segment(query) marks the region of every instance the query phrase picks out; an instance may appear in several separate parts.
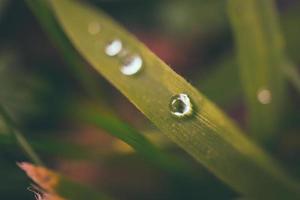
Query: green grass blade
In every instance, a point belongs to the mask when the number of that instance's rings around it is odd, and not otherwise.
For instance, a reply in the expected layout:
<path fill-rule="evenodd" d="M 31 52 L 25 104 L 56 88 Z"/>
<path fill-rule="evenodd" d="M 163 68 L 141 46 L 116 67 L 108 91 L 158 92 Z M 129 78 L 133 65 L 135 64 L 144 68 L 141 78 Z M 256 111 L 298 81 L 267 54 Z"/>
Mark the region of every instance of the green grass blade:
<path fill-rule="evenodd" d="M 7 125 L 9 133 L 13 136 L 14 136 L 16 142 L 21 148 L 28 157 L 30 159 L 35 163 L 41 165 L 43 164 L 40 158 L 39 157 L 32 148 L 26 139 L 23 135 L 19 130 L 17 130 L 16 126 L 12 119 L 9 115 L 4 107 L 0 104 L 0 114 Z"/>
<path fill-rule="evenodd" d="M 238 64 L 235 61 L 234 56 L 230 55 L 223 58 L 212 66 L 208 66 L 210 67 L 216 69 L 204 76 L 201 74 L 195 76 L 195 85 L 199 88 L 211 99 L 217 104 L 225 107 L 236 102 L 233 100 L 238 100 L 243 93 L 243 89 L 241 85 L 237 84 L 237 80 L 240 80 L 239 75 L 237 68 Z M 283 74 L 289 83 L 300 93 L 300 75 L 295 64 L 287 60 L 285 64 L 281 66 L 281 70 Z M 222 91 L 229 91 L 225 93 Z"/>
<path fill-rule="evenodd" d="M 28 5 L 52 40 L 56 43 L 60 50 L 72 68 L 84 87 L 88 92 L 90 96 L 96 98 L 97 102 L 102 104 L 103 109 L 101 114 L 90 113 L 90 115 L 85 112 L 79 114 L 81 120 L 84 120 L 94 124 L 103 129 L 114 136 L 115 136 L 124 141 L 132 147 L 151 161 L 166 169 L 173 169 L 177 168 L 176 166 L 181 169 L 183 166 L 177 161 L 161 151 L 153 145 L 143 136 L 133 128 L 124 123 L 112 114 L 107 117 L 106 112 L 111 113 L 111 111 L 105 104 L 99 94 L 99 88 L 95 87 L 96 82 L 91 75 L 86 71 L 81 59 L 64 34 L 53 15 L 46 1 L 34 0 L 27 0 Z M 72 115 L 75 108 L 72 108 L 71 115 Z M 169 167 L 173 165 L 173 168 Z"/>
<path fill-rule="evenodd" d="M 103 152 L 97 152 L 91 149 L 88 149 L 84 146 L 72 143 L 67 143 L 63 141 L 56 139 L 52 137 L 31 137 L 30 140 L 30 144 L 32 148 L 36 149 L 39 153 L 41 155 L 52 156 L 66 159 L 83 160 L 89 159 L 90 160 L 95 160 L 99 159 L 99 155 L 103 155 Z M 14 137 L 5 133 L 0 133 L 0 145 L 2 148 L 9 149 L 10 152 L 17 151 Z"/>
<path fill-rule="evenodd" d="M 105 14 L 70 0 L 52 0 L 51 3 L 58 19 L 73 44 L 86 60 L 121 92 L 165 134 L 218 177 L 240 193 L 255 198 L 265 197 L 274 199 L 287 198 L 295 198 L 299 193 L 299 186 L 284 173 L 271 158 L 245 136 L 230 119 L 209 100 L 173 71 L 142 44 Z M 143 69 L 135 77 L 125 76 L 120 72 L 120 61 L 116 58 L 106 56 L 104 50 L 107 44 L 116 37 L 122 40 L 126 48 L 135 53 L 140 54 L 143 60 Z M 173 117 L 169 109 L 170 98 L 177 93 L 187 93 L 192 101 L 195 114 L 185 119 Z M 101 33 L 92 36 L 88 31 L 88 25 L 92 22 L 98 22 L 101 27 Z"/>
<path fill-rule="evenodd" d="M 300 93 L 300 75 L 298 70 L 297 69 L 296 65 L 291 62 L 292 61 L 287 61 L 285 65 L 282 66 L 282 70 L 286 77 L 298 92 Z"/>
<path fill-rule="evenodd" d="M 143 134 L 139 132 L 134 128 L 115 117 L 113 115 L 101 113 L 101 114 L 93 107 L 84 106 L 86 107 L 71 108 L 70 112 L 76 121 L 85 122 L 100 128 L 106 131 L 110 134 L 121 140 L 130 146 L 138 153 L 144 158 L 162 168 L 168 171 L 175 173 L 179 173 L 183 171 L 190 170 L 187 165 L 180 160 L 164 152 L 157 147 L 146 138 Z M 76 112 L 73 111 L 76 110 Z"/>
<path fill-rule="evenodd" d="M 285 83 L 284 76 L 281 70 L 281 66 L 285 64 L 286 58 L 284 51 L 283 40 L 277 22 L 277 14 L 273 4 L 273 0 L 247 0 L 243 1 L 237 0 L 229 0 L 229 13 L 235 36 L 239 55 L 239 66 L 241 78 L 245 94 L 245 100 L 249 115 L 249 124 L 253 135 L 256 139 L 267 142 L 269 138 L 273 136 L 277 129 L 281 118 L 285 94 Z"/>

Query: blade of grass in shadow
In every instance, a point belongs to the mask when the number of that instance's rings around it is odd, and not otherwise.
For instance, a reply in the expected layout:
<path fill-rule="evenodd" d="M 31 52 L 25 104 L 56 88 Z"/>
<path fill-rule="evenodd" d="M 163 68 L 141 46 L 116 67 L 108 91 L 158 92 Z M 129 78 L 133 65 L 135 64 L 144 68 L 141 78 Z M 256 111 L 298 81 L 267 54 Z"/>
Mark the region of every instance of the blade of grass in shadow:
<path fill-rule="evenodd" d="M 161 150 L 152 143 L 141 133 L 136 130 L 136 129 L 116 118 L 113 115 L 101 113 L 94 107 L 82 106 L 77 107 L 71 107 L 70 112 L 72 116 L 77 122 L 78 118 L 80 122 L 85 122 L 100 128 L 106 131 L 112 135 L 118 138 L 130 146 L 138 153 L 143 157 L 160 167 L 168 171 L 178 173 L 191 170 L 188 166 L 179 159 L 168 154 Z"/>
<path fill-rule="evenodd" d="M 300 93 L 300 75 L 298 70 L 297 69 L 296 65 L 291 62 L 292 61 L 287 60 L 285 64 L 282 66 L 282 70 L 285 74 L 287 79 L 289 80 L 296 90 Z"/>
<path fill-rule="evenodd" d="M 132 147 L 123 141 L 118 139 L 114 140 L 112 145 L 110 148 L 103 150 L 98 150 L 92 149 L 86 146 L 76 144 L 59 140 L 49 137 L 31 137 L 30 142 L 31 146 L 38 151 L 41 156 L 50 156 L 58 158 L 62 158 L 68 160 L 84 160 L 97 161 L 101 161 L 112 158 L 115 156 L 128 156 L 134 153 L 136 151 Z M 14 137 L 6 133 L 0 132 L 0 149 L 7 149 L 11 152 L 17 152 L 16 145 Z M 162 147 L 166 147 L 165 143 Z M 154 139 L 157 140 L 157 138 Z"/>
<path fill-rule="evenodd" d="M 75 73 L 73 73 L 89 96 L 95 98 L 102 103 L 105 101 L 101 97 L 101 88 L 97 81 L 91 72 L 88 71 L 84 65 L 83 60 L 79 56 L 67 39 L 59 26 L 56 21 L 52 13 L 46 0 L 26 0 L 29 7 L 42 27 L 49 36 L 53 43 L 56 45 L 71 69 Z"/>
<path fill-rule="evenodd" d="M 281 68 L 284 64 L 286 60 L 285 51 L 283 45 L 283 39 L 280 32 L 277 20 L 277 15 L 273 0 L 267 0 L 263 1 L 257 0 L 247 0 L 243 1 L 237 0 L 229 0 L 229 13 L 236 40 L 240 65 L 239 66 L 240 74 L 245 94 L 245 101 L 247 106 L 249 123 L 253 136 L 258 140 L 266 142 L 272 137 L 278 128 L 282 117 L 282 113 L 285 96 L 285 81 Z"/>
<path fill-rule="evenodd" d="M 211 99 L 217 104 L 223 107 L 230 105 L 240 98 L 243 93 L 242 85 L 237 84 L 237 80 L 240 80 L 238 70 L 238 65 L 235 61 L 234 56 L 230 54 L 223 57 L 213 65 L 208 67 L 215 69 L 209 73 L 205 76 L 202 74 L 196 74 L 194 78 L 195 85 L 199 88 Z M 285 77 L 296 90 L 300 93 L 300 76 L 298 71 L 296 65 L 291 62 L 287 60 L 281 68 L 281 71 Z M 228 91 L 224 94 L 223 91 Z"/>
<path fill-rule="evenodd" d="M 233 100 L 238 100 L 238 97 L 242 94 L 242 90 L 241 86 L 237 83 L 239 79 L 236 64 L 233 59 L 231 54 L 228 55 L 226 54 L 216 62 L 213 66 L 208 66 L 214 70 L 205 75 L 196 75 L 195 80 L 195 85 L 205 94 L 218 105 L 225 107 L 236 102 Z"/>
<path fill-rule="evenodd" d="M 209 73 L 204 76 L 201 74 L 195 74 L 194 81 L 196 85 L 200 89 L 219 105 L 223 106 L 232 103 L 236 99 L 238 99 L 243 92 L 242 85 L 236 84 L 239 79 L 238 64 L 235 60 L 235 56 L 231 53 L 230 54 L 226 53 L 227 54 L 217 59 L 216 63 L 208 67 L 216 69 Z M 299 7 L 294 9 L 289 9 L 287 13 L 284 13 L 281 20 L 282 22 L 282 29 L 285 33 L 286 39 L 288 43 L 288 49 L 292 55 L 292 58 L 297 60 L 297 51 L 300 47 L 298 41 L 298 35 L 297 24 L 299 24 L 299 19 L 298 15 L 299 11 Z M 281 72 L 294 88 L 300 93 L 300 76 L 298 68 L 297 70 L 297 65 L 288 60 L 281 65 Z M 225 93 L 222 91 L 228 91 Z"/>
<path fill-rule="evenodd" d="M 2 0 L 0 3 L 0 21 L 6 8 L 9 1 L 7 0 Z"/>
<path fill-rule="evenodd" d="M 32 165 L 31 163 L 18 163 L 19 167 L 26 172 L 26 173 L 38 186 L 38 192 L 42 192 L 41 197 L 48 199 L 58 199 L 62 200 L 66 199 L 79 200 L 84 200 L 88 199 L 93 200 L 111 200 L 112 198 L 108 196 L 90 188 L 70 180 L 55 172 L 44 167 Z"/>
<path fill-rule="evenodd" d="M 54 140 L 51 138 L 45 138 L 41 139 L 41 138 L 36 139 L 34 138 L 30 138 L 30 142 L 31 146 L 39 152 L 39 154 L 44 155 L 56 156 L 61 158 L 70 159 L 80 160 L 89 159 L 94 159 L 99 158 L 100 152 L 90 151 L 85 148 L 82 146 L 74 144 L 69 144 L 71 143 L 66 144 L 65 142 Z M 11 152 L 15 151 L 15 142 L 14 138 L 9 135 L 2 133 L 0 135 L 0 146 L 2 147 L 9 148 Z"/>
<path fill-rule="evenodd" d="M 66 144 L 65 142 L 59 141 L 49 137 L 47 138 L 30 138 L 30 144 L 32 148 L 36 149 L 39 153 L 40 155 L 44 155 L 57 156 L 69 159 L 77 159 L 81 160 L 86 159 L 97 159 L 95 158 L 100 156 L 100 152 L 96 152 L 89 150 L 88 150 L 82 146 L 74 144 L 69 144 L 71 143 Z M 15 147 L 16 147 L 17 143 L 16 145 L 15 138 L 10 134 L 4 133 L 0 133 L 0 146 L 10 150 L 10 152 L 16 151 Z"/>
<path fill-rule="evenodd" d="M 82 115 L 80 119 L 85 120 L 84 116 L 91 122 L 111 134 L 119 138 L 128 144 L 151 161 L 166 169 L 175 171 L 176 167 L 180 169 L 184 166 L 179 161 L 164 153 L 157 148 L 135 129 L 124 123 L 111 113 L 112 112 L 99 95 L 99 88 L 95 87 L 96 82 L 91 75 L 85 71 L 85 67 L 82 63 L 82 61 L 62 31 L 48 6 L 47 1 L 33 0 L 26 0 L 29 6 L 43 27 L 52 39 L 58 46 L 64 56 L 69 63 L 75 70 L 75 72 L 86 90 L 89 92 L 90 96 L 95 98 L 99 104 L 102 104 L 101 108 L 102 108 L 101 112 L 96 115 L 89 116 L 89 115 Z M 106 118 L 108 112 L 110 117 Z M 73 113 L 72 109 L 71 113 Z"/>
<path fill-rule="evenodd" d="M 17 128 L 11 117 L 9 115 L 5 109 L 3 105 L 0 104 L 0 114 L 7 125 L 8 130 L 10 135 L 14 136 L 14 138 L 16 142 L 20 147 L 23 151 L 28 157 L 30 159 L 35 163 L 41 165 L 43 164 L 41 160 L 32 148 L 23 135 Z"/>
<path fill-rule="evenodd" d="M 276 199 L 285 198 L 296 198 L 299 194 L 299 185 L 282 171 L 276 162 L 242 133 L 238 127 L 219 109 L 203 95 L 173 71 L 142 44 L 110 18 L 99 10 L 97 11 L 88 6 L 84 6 L 75 1 L 65 0 L 52 0 L 51 3 L 58 19 L 68 36 L 76 48 L 89 63 L 121 92 L 165 134 L 222 180 L 243 195 L 255 198 L 263 197 Z M 193 107 L 193 114 L 184 118 L 175 117 L 171 114 L 169 106 L 173 96 L 180 93 L 186 93 L 191 100 Z M 139 73 L 132 76 L 126 75 L 120 71 L 122 64 L 126 64 L 122 58 L 126 51 L 141 57 L 142 69 Z M 120 56 L 109 56 L 105 54 L 105 48 L 115 39 L 119 39 L 122 43 L 125 50 Z M 99 23 L 101 30 L 99 34 L 93 35 L 88 30 L 89 23 Z M 108 54 L 113 53 L 109 50 Z"/>

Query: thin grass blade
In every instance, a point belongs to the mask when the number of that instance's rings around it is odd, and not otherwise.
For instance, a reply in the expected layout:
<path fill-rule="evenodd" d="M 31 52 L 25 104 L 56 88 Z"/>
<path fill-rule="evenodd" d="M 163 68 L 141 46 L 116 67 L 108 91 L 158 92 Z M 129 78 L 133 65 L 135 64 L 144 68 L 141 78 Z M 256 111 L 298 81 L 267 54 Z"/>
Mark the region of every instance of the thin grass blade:
<path fill-rule="evenodd" d="M 244 1 L 236 0 L 229 0 L 229 13 L 236 40 L 238 52 L 240 75 L 245 93 L 245 101 L 247 106 L 249 127 L 254 138 L 260 141 L 267 142 L 274 136 L 279 127 L 283 112 L 283 108 L 285 97 L 285 79 L 281 69 L 286 61 L 286 58 L 283 39 L 277 21 L 277 15 L 273 0 L 267 0 L 263 1 L 257 0 L 248 0 Z"/>
<path fill-rule="evenodd" d="M 35 163 L 41 165 L 43 165 L 43 163 L 39 157 L 33 149 L 29 143 L 23 135 L 16 127 L 15 123 L 14 122 L 4 107 L 0 103 L 0 114 L 5 122 L 9 130 L 8 129 L 9 133 L 10 134 L 14 137 L 15 141 L 20 147 L 23 151 L 28 157 L 30 159 Z"/>

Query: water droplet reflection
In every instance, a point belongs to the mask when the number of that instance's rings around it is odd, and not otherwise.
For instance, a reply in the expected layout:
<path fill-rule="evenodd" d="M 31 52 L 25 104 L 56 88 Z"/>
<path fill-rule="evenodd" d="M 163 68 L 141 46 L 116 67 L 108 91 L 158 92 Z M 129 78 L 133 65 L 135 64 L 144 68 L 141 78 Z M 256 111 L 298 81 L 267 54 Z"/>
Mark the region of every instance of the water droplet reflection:
<path fill-rule="evenodd" d="M 94 21 L 92 23 L 91 21 L 88 25 L 88 32 L 92 35 L 94 35 L 100 32 L 101 28 L 100 24 L 98 22 Z"/>
<path fill-rule="evenodd" d="M 257 94 L 257 98 L 258 100 L 261 104 L 267 104 L 271 103 L 272 99 L 272 94 L 270 90 L 264 88 L 259 90 L 258 90 Z"/>
<path fill-rule="evenodd" d="M 118 54 L 119 54 L 122 49 L 122 45 L 123 46 L 121 41 L 122 40 L 116 39 L 112 41 L 106 46 L 105 51 L 105 53 L 109 56 L 114 56 Z"/>
<path fill-rule="evenodd" d="M 120 68 L 121 72 L 125 75 L 133 75 L 139 72 L 142 68 L 143 62 L 142 58 L 138 55 L 134 55 L 132 56 L 128 55 L 128 56 L 124 58 L 122 67 Z"/>
<path fill-rule="evenodd" d="M 190 116 L 193 112 L 192 104 L 190 100 L 190 99 L 187 94 L 180 93 L 182 94 L 179 94 L 172 96 L 170 101 L 169 108 L 172 114 L 177 117 L 183 117 Z"/>

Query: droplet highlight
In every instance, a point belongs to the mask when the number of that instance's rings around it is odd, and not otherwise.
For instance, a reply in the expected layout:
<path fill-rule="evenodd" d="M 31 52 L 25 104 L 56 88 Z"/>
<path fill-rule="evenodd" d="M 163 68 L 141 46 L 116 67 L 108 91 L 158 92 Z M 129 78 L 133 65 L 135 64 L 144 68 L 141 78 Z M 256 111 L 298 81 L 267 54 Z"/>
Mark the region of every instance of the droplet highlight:
<path fill-rule="evenodd" d="M 95 35 L 99 33 L 101 29 L 101 27 L 99 23 L 95 21 L 91 22 L 88 24 L 88 31 L 91 35 Z"/>
<path fill-rule="evenodd" d="M 257 94 L 257 98 L 260 103 L 265 105 L 271 103 L 272 99 L 272 94 L 270 90 L 263 88 L 259 90 L 258 90 Z"/>
<path fill-rule="evenodd" d="M 116 39 L 112 41 L 106 46 L 105 51 L 105 53 L 109 56 L 115 56 L 120 53 L 123 47 L 121 40 L 117 39 Z"/>
<path fill-rule="evenodd" d="M 138 55 L 129 55 L 123 59 L 123 64 L 120 70 L 122 74 L 130 76 L 131 75 L 133 75 L 137 73 L 141 70 L 143 65 L 143 61 L 141 57 Z"/>
<path fill-rule="evenodd" d="M 170 102 L 169 107 L 171 114 L 177 117 L 181 117 L 179 118 L 186 117 L 192 115 L 193 111 L 192 104 L 188 95 L 186 94 L 180 93 L 182 94 L 179 94 L 172 96 Z"/>

